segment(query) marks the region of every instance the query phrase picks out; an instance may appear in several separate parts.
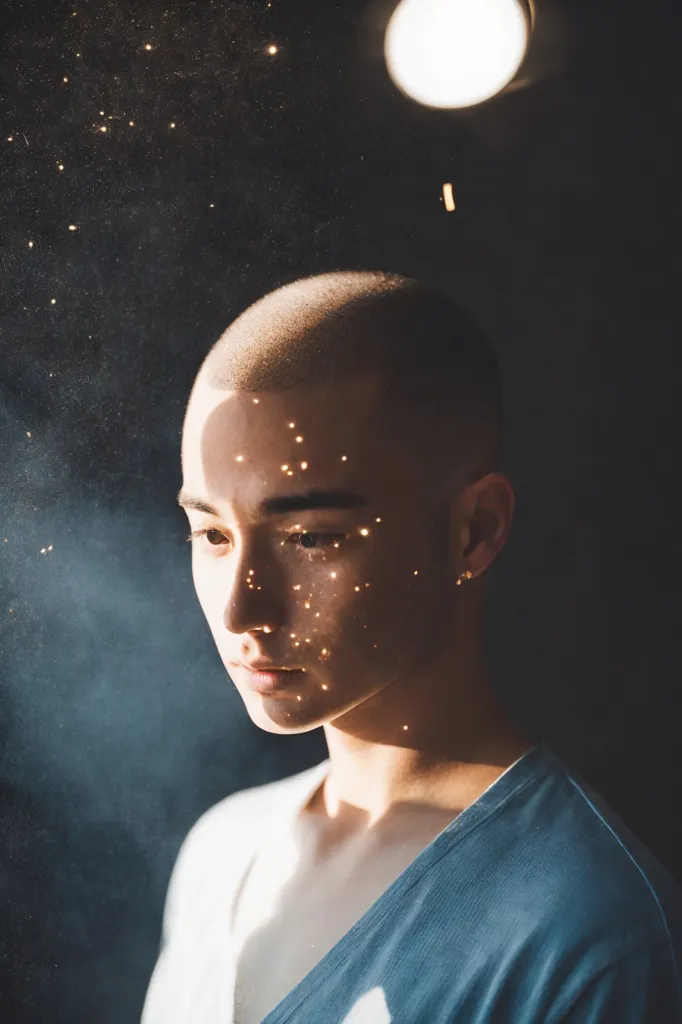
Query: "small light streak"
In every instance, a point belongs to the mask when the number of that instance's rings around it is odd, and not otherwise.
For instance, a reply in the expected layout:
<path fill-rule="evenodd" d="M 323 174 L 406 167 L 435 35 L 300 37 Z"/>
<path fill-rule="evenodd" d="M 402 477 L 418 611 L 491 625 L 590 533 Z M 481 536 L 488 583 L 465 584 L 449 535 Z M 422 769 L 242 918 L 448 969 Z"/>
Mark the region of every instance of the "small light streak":
<path fill-rule="evenodd" d="M 27 437 L 31 438 L 31 432 L 27 432 L 29 431 L 25 432 L 27 433 Z"/>
<path fill-rule="evenodd" d="M 271 55 L 275 55 L 278 51 L 278 47 L 274 44 L 270 44 L 267 48 L 267 52 Z"/>
<path fill-rule="evenodd" d="M 70 224 L 68 227 L 70 231 L 74 231 L 78 230 L 78 226 L 73 224 Z"/>
<path fill-rule="evenodd" d="M 174 128 L 176 127 L 176 123 L 175 122 L 171 122 L 170 124 L 170 128 Z"/>
<path fill-rule="evenodd" d="M 366 528 L 361 528 L 359 532 L 362 534 L 360 535 L 367 536 L 369 532 L 370 531 Z"/>
<path fill-rule="evenodd" d="M 31 248 L 34 246 L 34 242 L 31 240 L 29 241 L 28 242 L 28 247 Z"/>
<path fill-rule="evenodd" d="M 76 54 L 77 57 L 80 57 L 82 53 L 78 52 Z"/>
<path fill-rule="evenodd" d="M 288 476 L 292 476 L 293 475 L 293 471 L 289 470 L 287 473 Z"/>
<path fill-rule="evenodd" d="M 300 590 L 301 586 L 300 584 L 298 585 L 294 585 L 293 588 L 295 590 Z"/>
<path fill-rule="evenodd" d="M 341 457 L 342 462 L 343 461 L 347 461 L 347 456 L 346 457 L 345 455 Z"/>
<path fill-rule="evenodd" d="M 418 574 L 418 570 L 415 570 L 413 574 L 416 575 Z"/>
<path fill-rule="evenodd" d="M 100 116 L 104 116 L 104 111 L 101 111 L 99 112 Z"/>
<path fill-rule="evenodd" d="M 297 634 L 290 634 L 290 638 L 295 639 L 296 635 Z"/>
<path fill-rule="evenodd" d="M 291 428 L 293 429 L 295 427 L 295 423 L 292 422 L 288 424 L 290 429 Z"/>
<path fill-rule="evenodd" d="M 152 47 L 152 45 L 150 44 L 146 44 L 145 46 L 145 50 L 150 51 L 151 51 Z"/>
<path fill-rule="evenodd" d="M 102 132 L 107 132 L 107 127 L 105 126 L 101 126 L 99 130 Z"/>
<path fill-rule="evenodd" d="M 358 592 L 359 592 L 361 588 L 360 587 L 356 585 L 354 588 L 355 591 Z"/>
<path fill-rule="evenodd" d="M 322 687 L 320 687 L 324 690 L 327 690 L 328 688 L 327 684 L 322 684 Z"/>
<path fill-rule="evenodd" d="M 13 141 L 13 136 L 11 136 L 7 138 L 8 143 Z"/>
<path fill-rule="evenodd" d="M 328 654 L 328 652 L 326 648 L 323 648 L 321 652 L 321 654 L 326 655 Z"/>
<path fill-rule="evenodd" d="M 297 700 L 300 701 L 302 700 L 302 696 L 301 695 L 297 695 Z"/>
<path fill-rule="evenodd" d="M 336 572 L 331 572 L 330 576 L 334 579 L 336 578 L 337 574 Z"/>
<path fill-rule="evenodd" d="M 242 462 L 244 457 L 241 455 L 239 455 L 236 457 L 236 461 L 241 462 Z"/>
<path fill-rule="evenodd" d="M 254 570 L 252 569 L 250 570 L 249 571 L 249 576 L 255 575 L 254 574 Z"/>
<path fill-rule="evenodd" d="M 287 471 L 288 470 L 288 466 L 289 465 L 285 464 L 281 466 L 281 470 L 283 471 Z"/>
<path fill-rule="evenodd" d="M 64 76 L 63 80 L 66 84 L 69 80 L 68 77 Z"/>
<path fill-rule="evenodd" d="M 302 470 L 306 470 L 308 468 L 308 464 L 307 462 L 303 462 L 300 464 Z"/>
<path fill-rule="evenodd" d="M 50 300 L 52 305 L 56 304 L 56 298 L 53 298 Z"/>
<path fill-rule="evenodd" d="M 255 404 L 258 404 L 259 400 L 257 399 L 255 399 L 253 400 Z M 212 203 L 208 205 L 210 205 L 210 208 L 214 208 L 214 204 Z"/>
<path fill-rule="evenodd" d="M 443 190 L 443 196 L 446 208 L 450 212 L 455 211 L 455 202 L 453 194 L 453 188 L 452 183 L 444 183 L 442 188 Z"/>
<path fill-rule="evenodd" d="M 306 602 L 304 606 L 306 609 L 310 609 L 310 607 L 311 607 L 309 602 Z"/>
<path fill-rule="evenodd" d="M 130 126 L 134 126 L 134 121 L 130 121 L 129 124 Z"/>
<path fill-rule="evenodd" d="M 64 165 L 62 164 L 58 164 L 58 169 L 60 172 L 64 170 Z"/>
<path fill-rule="evenodd" d="M 300 435 L 296 437 L 295 440 L 297 443 L 301 443 L 303 441 L 303 437 Z"/>
<path fill-rule="evenodd" d="M 404 731 L 407 731 L 408 730 L 408 726 L 406 725 L 404 725 L 403 728 Z"/>
<path fill-rule="evenodd" d="M 374 520 L 378 523 L 381 522 L 381 518 L 378 517 Z"/>

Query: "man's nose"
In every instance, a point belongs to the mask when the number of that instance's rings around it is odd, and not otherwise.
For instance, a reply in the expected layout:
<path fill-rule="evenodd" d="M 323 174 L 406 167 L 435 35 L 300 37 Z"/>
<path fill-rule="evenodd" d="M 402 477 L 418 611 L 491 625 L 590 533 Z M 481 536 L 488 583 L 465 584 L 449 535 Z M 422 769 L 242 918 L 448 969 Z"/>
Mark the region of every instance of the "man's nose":
<path fill-rule="evenodd" d="M 234 566 L 230 581 L 226 581 L 227 590 L 223 618 L 226 629 L 233 634 L 244 634 L 250 630 L 267 626 L 274 631 L 285 625 L 288 619 L 288 609 L 295 596 L 291 583 L 287 587 L 286 570 L 274 560 L 263 553 L 256 555 L 252 547 L 250 552 L 244 551 Z"/>

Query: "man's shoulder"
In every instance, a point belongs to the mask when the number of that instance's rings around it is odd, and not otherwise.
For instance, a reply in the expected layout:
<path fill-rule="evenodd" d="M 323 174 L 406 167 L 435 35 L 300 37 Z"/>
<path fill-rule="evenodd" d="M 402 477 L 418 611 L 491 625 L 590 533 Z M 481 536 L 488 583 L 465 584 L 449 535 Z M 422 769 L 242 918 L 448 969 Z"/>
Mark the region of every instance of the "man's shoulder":
<path fill-rule="evenodd" d="M 577 773 L 556 758 L 553 768 L 526 796 L 525 806 L 520 800 L 514 816 L 518 844 L 514 861 L 518 870 L 517 889 L 521 899 L 534 892 L 539 927 L 545 918 L 553 930 L 555 921 L 561 920 L 563 935 L 588 936 L 593 943 L 618 934 L 625 944 L 637 945 L 668 940 L 679 946 L 682 942 L 682 889 L 659 859 L 631 830 L 604 798 Z"/>
<path fill-rule="evenodd" d="M 253 842 L 257 835 L 272 822 L 275 814 L 284 811 L 288 803 L 295 803 L 298 794 L 303 792 L 307 784 L 319 770 L 320 766 L 316 766 L 277 780 L 239 790 L 222 799 L 203 812 L 187 834 L 181 852 L 185 857 L 199 858 L 210 857 L 224 859 L 226 851 L 234 851 Z"/>

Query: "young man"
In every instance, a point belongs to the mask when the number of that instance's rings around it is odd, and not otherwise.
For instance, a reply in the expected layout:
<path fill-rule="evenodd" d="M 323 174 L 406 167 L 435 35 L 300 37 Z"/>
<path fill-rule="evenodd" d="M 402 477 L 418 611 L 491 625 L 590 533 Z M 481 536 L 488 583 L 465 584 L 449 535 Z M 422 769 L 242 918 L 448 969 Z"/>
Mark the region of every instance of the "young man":
<path fill-rule="evenodd" d="M 219 652 L 253 722 L 270 733 L 295 734 L 323 726 L 330 757 L 294 777 L 231 795 L 204 814 L 184 842 L 169 884 L 161 952 L 147 995 L 142 1024 L 389 1024 L 671 1024 L 682 1021 L 679 957 L 682 946 L 682 893 L 665 869 L 612 812 L 543 742 L 530 737 L 503 712 L 486 671 L 482 640 L 485 574 L 506 541 L 513 517 L 514 491 L 501 466 L 501 400 L 495 357 L 471 321 L 446 299 L 409 279 L 378 273 L 337 273 L 304 279 L 266 296 L 238 318 L 212 349 L 199 371 L 187 408 L 182 441 L 183 488 L 179 497 L 191 524 L 193 582 Z"/>

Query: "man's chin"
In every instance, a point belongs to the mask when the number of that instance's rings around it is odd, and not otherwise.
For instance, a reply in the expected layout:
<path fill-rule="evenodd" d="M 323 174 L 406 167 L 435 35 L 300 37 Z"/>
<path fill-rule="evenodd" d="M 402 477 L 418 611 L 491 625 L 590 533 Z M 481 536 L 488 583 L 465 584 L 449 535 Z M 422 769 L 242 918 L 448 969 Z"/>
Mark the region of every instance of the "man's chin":
<path fill-rule="evenodd" d="M 292 735 L 310 732 L 324 725 L 329 719 L 329 713 L 312 715 L 311 709 L 284 707 L 275 699 L 263 696 L 249 695 L 245 705 L 250 718 L 254 725 L 266 732 L 281 735 Z"/>

